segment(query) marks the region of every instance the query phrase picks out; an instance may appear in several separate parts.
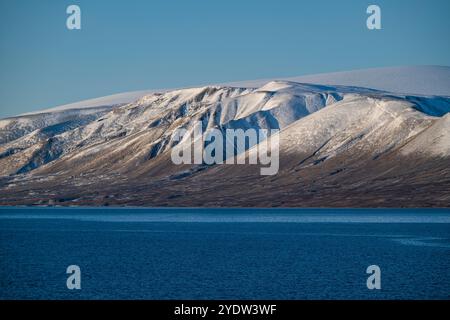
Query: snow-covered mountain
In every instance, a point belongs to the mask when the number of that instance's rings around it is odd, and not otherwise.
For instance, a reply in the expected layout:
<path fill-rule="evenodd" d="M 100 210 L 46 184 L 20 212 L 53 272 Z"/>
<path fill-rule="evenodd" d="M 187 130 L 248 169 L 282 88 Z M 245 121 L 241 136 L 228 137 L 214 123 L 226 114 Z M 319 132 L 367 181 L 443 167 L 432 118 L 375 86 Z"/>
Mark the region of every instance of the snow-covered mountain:
<path fill-rule="evenodd" d="M 149 93 L 130 103 L 115 103 L 108 105 L 62 108 L 0 120 L 0 204 L 124 205 L 257 206 L 448 206 L 450 202 L 450 93 L 437 96 L 423 93 L 450 91 L 450 68 L 420 67 L 395 71 L 419 79 L 441 79 L 431 88 L 419 84 L 416 90 L 410 77 L 405 85 L 391 80 L 393 69 L 374 70 L 364 77 L 364 73 L 318 76 L 319 84 L 301 82 L 297 79 L 210 86 Z M 174 132 L 181 127 L 190 131 L 199 120 L 205 128 L 280 129 L 280 171 L 276 176 L 263 177 L 256 166 L 185 165 L 175 166 L 170 159 L 170 152 L 175 145 Z M 247 157 L 259 147 L 255 146 L 237 157 Z M 386 91 L 390 82 L 397 87 L 393 92 Z"/>
<path fill-rule="evenodd" d="M 265 79 L 217 84 L 217 86 L 258 88 L 273 80 L 280 80 L 301 83 L 305 83 L 325 85 L 337 85 L 370 88 L 377 90 L 400 94 L 450 96 L 450 67 L 440 66 L 411 66 L 409 67 L 396 67 L 378 68 L 310 75 L 287 78 Z M 103 97 L 76 102 L 43 110 L 39 110 L 23 114 L 27 115 L 76 109 L 107 107 L 112 107 L 133 102 L 142 97 L 154 93 L 172 91 L 176 89 L 152 89 L 150 90 L 145 90 L 121 93 Z"/>
<path fill-rule="evenodd" d="M 365 69 L 359 70 L 329 73 L 302 76 L 280 79 L 283 80 L 304 83 L 310 83 L 326 85 L 334 85 L 353 86 L 369 88 L 400 94 L 450 96 L 450 67 L 438 66 L 406 66 L 402 67 L 392 67 Z M 229 85 L 258 87 L 271 80 L 260 80 L 236 82 Z"/>

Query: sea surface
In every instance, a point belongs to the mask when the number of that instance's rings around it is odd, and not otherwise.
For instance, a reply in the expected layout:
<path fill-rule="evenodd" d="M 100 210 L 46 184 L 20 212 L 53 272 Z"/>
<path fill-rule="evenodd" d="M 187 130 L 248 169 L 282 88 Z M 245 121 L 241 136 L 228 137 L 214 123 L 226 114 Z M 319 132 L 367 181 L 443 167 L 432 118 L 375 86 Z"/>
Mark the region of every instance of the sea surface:
<path fill-rule="evenodd" d="M 450 209 L 220 209 L 54 208 L 14 208 L 2 207 L 0 211 L 0 299 L 450 299 Z M 381 290 L 368 290 L 366 283 L 368 276 L 365 269 L 372 265 L 380 266 L 381 273 Z M 66 285 L 68 265 L 78 265 L 81 271 L 81 290 L 69 290 Z"/>

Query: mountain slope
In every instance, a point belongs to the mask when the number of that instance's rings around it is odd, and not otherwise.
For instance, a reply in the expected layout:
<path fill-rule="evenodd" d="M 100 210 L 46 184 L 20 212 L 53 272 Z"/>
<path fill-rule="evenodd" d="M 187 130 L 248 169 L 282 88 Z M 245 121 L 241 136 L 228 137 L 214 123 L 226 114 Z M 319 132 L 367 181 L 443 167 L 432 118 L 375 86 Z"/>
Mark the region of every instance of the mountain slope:
<path fill-rule="evenodd" d="M 449 124 L 450 99 L 446 96 L 422 96 L 381 91 L 353 86 L 308 84 L 289 81 L 271 81 L 257 88 L 245 87 L 213 86 L 152 93 L 128 104 L 95 108 L 61 110 L 0 120 L 0 205 L 23 204 L 185 206 L 445 206 L 450 203 L 450 128 Z M 280 151 L 280 170 L 275 176 L 260 176 L 260 165 L 174 165 L 170 159 L 176 129 L 183 128 L 191 133 L 199 120 L 206 129 L 279 129 Z M 252 146 L 238 157 L 246 159 L 266 144 Z"/>
<path fill-rule="evenodd" d="M 340 99 L 342 95 L 332 88 L 317 93 L 300 85 L 284 83 L 282 87 L 270 88 L 273 83 L 256 90 L 251 90 L 244 88 L 210 87 L 172 91 L 164 94 L 153 94 L 145 97 L 134 103 L 117 108 L 110 112 L 97 117 L 91 121 L 74 127 L 68 126 L 58 126 L 57 130 L 53 130 L 54 126 L 40 128 L 0 146 L 0 154 L 9 155 L 0 159 L 0 163 L 5 163 L 0 171 L 4 175 L 27 172 L 59 158 L 76 163 L 78 170 L 95 167 L 97 162 L 90 159 L 95 158 L 103 163 L 116 163 L 115 156 L 125 161 L 144 161 L 166 151 L 173 145 L 172 138 L 175 129 L 182 127 L 192 131 L 195 121 L 203 121 L 204 129 L 218 127 L 224 130 L 230 128 L 280 129 L 302 117 Z M 140 145 L 139 150 L 130 154 L 121 155 L 124 149 L 129 150 L 133 144 Z M 117 163 L 121 170 L 126 170 L 127 166 Z M 14 157 L 16 161 L 11 161 L 10 157 Z M 88 162 L 85 168 L 84 159 Z"/>

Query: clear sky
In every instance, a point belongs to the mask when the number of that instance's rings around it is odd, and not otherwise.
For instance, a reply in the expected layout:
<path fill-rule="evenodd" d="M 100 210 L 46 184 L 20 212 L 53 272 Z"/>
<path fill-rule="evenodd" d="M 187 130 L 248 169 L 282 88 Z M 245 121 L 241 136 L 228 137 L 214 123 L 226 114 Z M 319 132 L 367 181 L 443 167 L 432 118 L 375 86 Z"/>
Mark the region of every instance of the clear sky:
<path fill-rule="evenodd" d="M 38 0 L 0 0 L 0 117 L 7 116 L 115 93 L 145 89 L 179 87 L 230 81 L 281 77 L 374 67 L 409 65 L 450 65 L 450 0 L 269 0 Z M 369 4 L 378 4 L 382 11 L 382 30 L 369 31 L 366 26 L 366 10 Z M 80 5 L 82 13 L 82 29 L 69 31 L 66 27 L 66 7 L 71 4 Z"/>

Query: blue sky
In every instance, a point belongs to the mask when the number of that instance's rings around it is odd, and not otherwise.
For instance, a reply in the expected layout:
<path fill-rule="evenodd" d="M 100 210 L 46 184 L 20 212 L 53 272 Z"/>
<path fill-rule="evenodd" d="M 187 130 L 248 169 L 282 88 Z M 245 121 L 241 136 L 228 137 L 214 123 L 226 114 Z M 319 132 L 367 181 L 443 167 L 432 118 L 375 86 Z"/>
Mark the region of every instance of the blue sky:
<path fill-rule="evenodd" d="M 343 1 L 327 0 L 246 0 L 114 0 L 0 0 L 0 117 L 7 116 L 115 93 L 145 89 L 190 86 L 210 83 L 263 78 L 272 78 L 373 67 L 410 65 L 450 65 L 450 0 L 347 0 Z M 71 4 L 80 5 L 82 12 L 82 30 L 70 31 L 66 28 L 66 7 Z M 370 31 L 366 28 L 366 8 L 371 4 L 380 5 L 382 12 L 382 30 Z"/>

